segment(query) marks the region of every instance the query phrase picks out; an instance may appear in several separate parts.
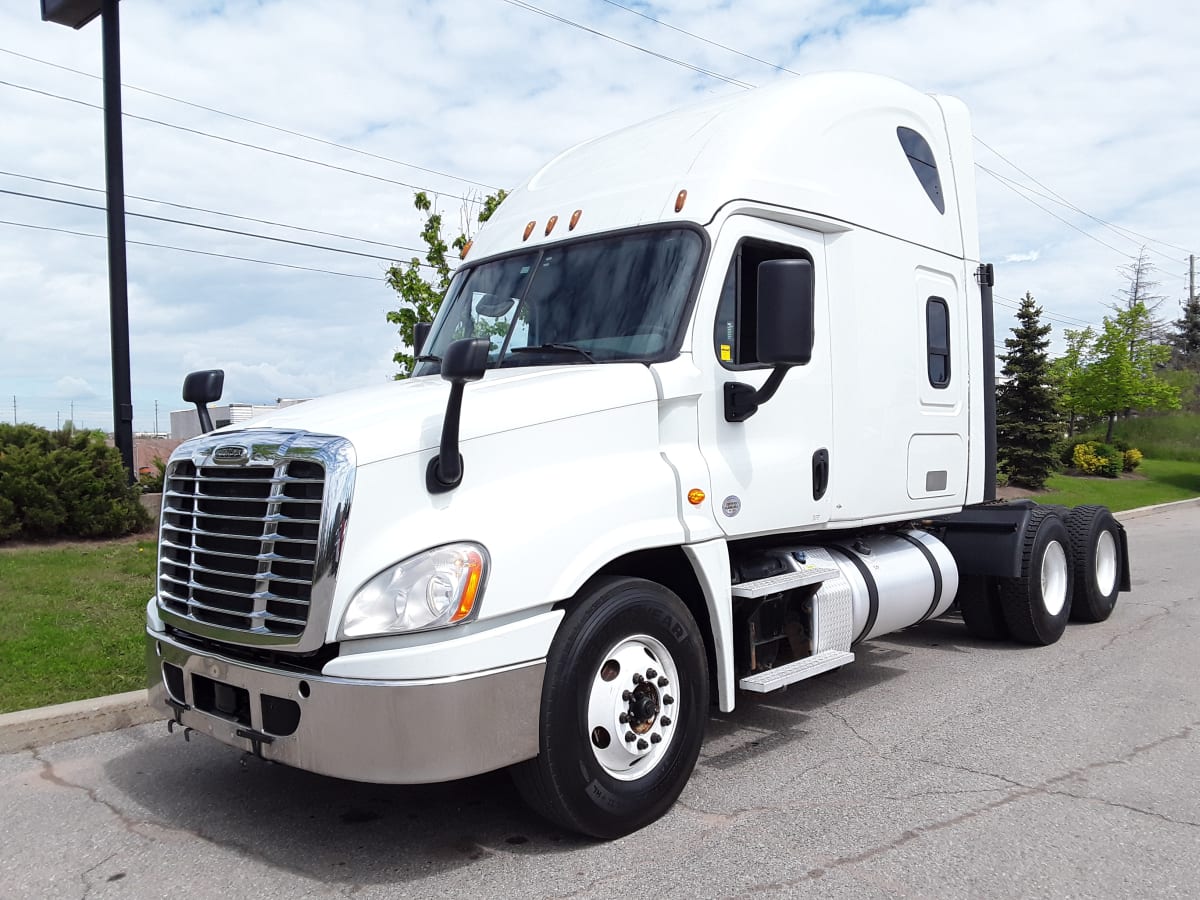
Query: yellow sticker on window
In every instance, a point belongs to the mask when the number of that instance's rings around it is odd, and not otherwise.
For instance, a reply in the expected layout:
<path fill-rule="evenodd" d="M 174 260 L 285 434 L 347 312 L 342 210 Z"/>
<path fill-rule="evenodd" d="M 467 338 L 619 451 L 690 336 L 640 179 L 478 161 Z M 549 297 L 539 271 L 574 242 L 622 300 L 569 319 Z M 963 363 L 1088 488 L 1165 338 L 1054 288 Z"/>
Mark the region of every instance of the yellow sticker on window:
<path fill-rule="evenodd" d="M 726 362 L 731 361 L 731 346 L 727 344 L 720 344 L 720 357 L 721 361 Z"/>

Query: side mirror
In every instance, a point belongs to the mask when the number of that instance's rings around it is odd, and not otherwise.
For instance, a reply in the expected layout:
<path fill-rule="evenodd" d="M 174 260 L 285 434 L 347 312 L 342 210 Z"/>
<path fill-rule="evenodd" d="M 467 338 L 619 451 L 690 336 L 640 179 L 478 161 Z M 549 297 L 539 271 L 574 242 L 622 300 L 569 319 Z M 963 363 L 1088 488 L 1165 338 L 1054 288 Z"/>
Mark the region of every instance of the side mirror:
<path fill-rule="evenodd" d="M 806 365 L 811 359 L 814 343 L 814 280 L 812 263 L 805 259 L 776 259 L 761 263 L 758 268 L 757 355 L 761 362 L 776 365 Z"/>
<path fill-rule="evenodd" d="M 414 325 L 414 330 L 413 353 L 414 357 L 420 356 L 423 348 L 428 338 L 432 324 L 427 322 L 419 322 Z"/>
<path fill-rule="evenodd" d="M 815 286 L 812 262 L 805 259 L 773 259 L 759 264 L 757 273 L 756 350 L 759 361 L 776 367 L 760 390 L 739 382 L 728 382 L 724 385 L 725 417 L 728 422 L 741 422 L 749 418 L 774 395 L 790 367 L 805 365 L 811 360 L 815 336 Z"/>
<path fill-rule="evenodd" d="M 182 400 L 196 405 L 202 434 L 214 430 L 207 404 L 219 400 L 222 394 L 224 374 L 223 370 L 203 370 L 190 373 L 185 377 L 182 392 Z"/>
<path fill-rule="evenodd" d="M 459 432 L 463 391 L 466 383 L 481 380 L 486 370 L 491 341 L 487 338 L 457 340 L 448 347 L 441 363 L 441 376 L 452 384 L 444 420 L 439 454 L 430 460 L 426 473 L 426 487 L 431 494 L 449 492 L 460 484 L 463 476 L 463 462 L 459 449 Z"/>

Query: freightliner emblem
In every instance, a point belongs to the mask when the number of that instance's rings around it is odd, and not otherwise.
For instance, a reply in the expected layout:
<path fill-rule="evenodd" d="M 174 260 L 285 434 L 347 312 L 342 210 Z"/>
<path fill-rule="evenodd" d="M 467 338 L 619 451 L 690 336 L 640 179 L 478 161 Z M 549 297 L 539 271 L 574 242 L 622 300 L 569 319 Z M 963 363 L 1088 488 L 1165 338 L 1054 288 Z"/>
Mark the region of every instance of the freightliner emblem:
<path fill-rule="evenodd" d="M 212 458 L 213 462 L 226 465 L 239 464 L 245 462 L 248 456 L 248 452 L 244 447 L 228 445 L 219 447 L 213 451 Z"/>

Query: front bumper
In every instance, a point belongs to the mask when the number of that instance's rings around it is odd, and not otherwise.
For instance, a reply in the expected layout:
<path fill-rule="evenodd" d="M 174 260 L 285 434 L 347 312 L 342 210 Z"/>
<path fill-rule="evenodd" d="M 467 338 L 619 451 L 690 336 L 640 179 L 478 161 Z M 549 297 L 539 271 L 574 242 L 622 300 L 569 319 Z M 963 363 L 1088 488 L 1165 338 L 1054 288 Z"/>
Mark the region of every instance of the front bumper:
<path fill-rule="evenodd" d="M 322 774 L 363 782 L 408 784 L 446 781 L 490 771 L 534 756 L 538 753 L 539 711 L 545 660 L 465 675 L 418 681 L 381 682 L 303 674 L 265 668 L 192 649 L 161 633 L 147 631 L 146 656 L 150 702 L 180 725 L 266 759 Z"/>

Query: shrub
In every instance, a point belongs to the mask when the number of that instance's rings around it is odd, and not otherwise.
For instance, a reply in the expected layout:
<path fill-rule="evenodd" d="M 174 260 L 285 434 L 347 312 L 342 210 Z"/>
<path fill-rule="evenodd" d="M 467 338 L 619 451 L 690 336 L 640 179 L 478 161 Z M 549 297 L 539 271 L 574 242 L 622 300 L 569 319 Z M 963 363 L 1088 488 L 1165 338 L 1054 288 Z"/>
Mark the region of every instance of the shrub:
<path fill-rule="evenodd" d="M 1123 456 L 1123 470 L 1126 472 L 1133 472 L 1139 465 L 1144 457 L 1141 451 L 1135 448 L 1131 448 L 1126 450 Z"/>
<path fill-rule="evenodd" d="M 117 449 L 107 446 L 102 432 L 67 429 L 53 432 L 30 425 L 0 425 L 0 538 L 47 539 L 61 537 L 113 537 L 143 530 L 150 521 L 140 502 L 137 489 L 130 486 Z"/>
<path fill-rule="evenodd" d="M 1074 445 L 1072 453 L 1072 465 L 1086 475 L 1095 475 L 1116 478 L 1122 471 L 1125 464 L 1125 454 L 1111 446 L 1097 441 L 1089 441 Z"/>

